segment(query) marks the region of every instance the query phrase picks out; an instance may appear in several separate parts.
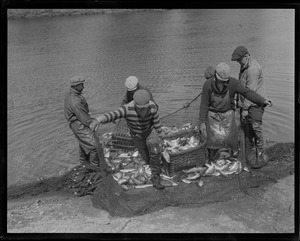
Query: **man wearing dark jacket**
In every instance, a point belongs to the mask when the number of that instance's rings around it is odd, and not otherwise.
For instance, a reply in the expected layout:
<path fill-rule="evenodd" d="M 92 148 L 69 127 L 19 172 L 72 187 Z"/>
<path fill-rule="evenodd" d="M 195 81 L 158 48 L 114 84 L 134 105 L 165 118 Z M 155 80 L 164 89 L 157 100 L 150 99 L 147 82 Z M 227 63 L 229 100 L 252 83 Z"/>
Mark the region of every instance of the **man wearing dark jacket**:
<path fill-rule="evenodd" d="M 133 76 L 130 76 L 126 79 L 125 84 L 126 88 L 126 92 L 124 97 L 122 101 L 122 105 L 126 104 L 132 101 L 133 100 L 133 96 L 135 92 L 142 89 L 147 91 L 148 92 L 150 96 L 150 100 L 155 103 L 153 96 L 150 90 L 150 89 L 145 86 L 141 85 L 140 84 L 137 77 Z"/>
<path fill-rule="evenodd" d="M 70 85 L 70 90 L 66 94 L 64 104 L 64 115 L 66 119 L 69 123 L 69 126 L 73 132 L 79 143 L 79 162 L 83 164 L 88 163 L 99 166 L 99 159 L 97 155 L 96 145 L 96 141 L 93 133 L 89 127 L 93 120 L 89 113 L 89 109 L 88 104 L 82 93 L 84 86 L 85 78 L 79 75 L 76 75 L 69 79 Z"/>
<path fill-rule="evenodd" d="M 234 78 L 230 76 L 230 67 L 225 63 L 219 63 L 216 67 L 214 75 L 205 81 L 202 92 L 199 116 L 199 128 L 202 133 L 207 136 L 208 159 L 211 161 L 216 152 L 220 147 L 229 148 L 236 153 L 238 149 L 237 130 L 235 120 L 235 116 L 234 95 L 237 93 L 250 100 L 260 106 L 272 105 L 270 100 L 267 100 L 253 91 L 244 87 Z"/>

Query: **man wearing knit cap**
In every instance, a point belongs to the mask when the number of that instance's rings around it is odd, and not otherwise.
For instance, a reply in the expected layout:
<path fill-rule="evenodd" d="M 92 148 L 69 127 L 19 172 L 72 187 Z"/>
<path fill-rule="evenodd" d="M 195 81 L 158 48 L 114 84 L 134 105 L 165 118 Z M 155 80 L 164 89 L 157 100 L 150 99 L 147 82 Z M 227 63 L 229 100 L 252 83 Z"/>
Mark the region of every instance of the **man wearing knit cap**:
<path fill-rule="evenodd" d="M 64 102 L 64 115 L 66 119 L 69 123 L 69 126 L 73 132 L 79 143 L 79 162 L 82 164 L 89 163 L 94 165 L 99 166 L 99 159 L 97 155 L 96 145 L 96 141 L 94 137 L 94 134 L 89 127 L 93 120 L 89 113 L 89 109 L 88 104 L 86 100 L 82 94 L 84 87 L 85 78 L 80 75 L 75 75 L 69 79 L 70 86 L 70 90 L 66 94 Z"/>
<path fill-rule="evenodd" d="M 259 168 L 263 166 L 266 162 L 264 154 L 264 141 L 262 127 L 262 121 L 264 110 L 264 106 L 260 106 L 246 99 L 242 96 L 238 96 L 240 110 L 241 116 L 241 126 L 243 129 L 246 137 L 248 141 L 247 144 L 251 145 L 245 149 L 250 149 L 252 153 L 255 153 L 256 158 L 255 163 L 252 164 L 253 168 Z M 263 77 L 262 68 L 256 60 L 251 57 L 247 48 L 243 46 L 239 46 L 233 51 L 231 60 L 236 62 L 240 64 L 240 68 L 239 79 L 240 83 L 245 87 L 254 91 L 265 98 L 265 92 L 264 81 Z"/>
<path fill-rule="evenodd" d="M 124 117 L 130 130 L 131 137 L 141 156 L 147 164 L 150 164 L 152 174 L 152 178 L 151 178 L 153 185 L 156 189 L 163 189 L 164 187 L 160 182 L 160 175 L 161 169 L 160 165 L 161 157 L 161 149 L 159 144 L 160 140 L 152 133 L 153 127 L 160 136 L 162 134 L 162 130 L 159 115 L 157 111 L 157 108 L 154 102 L 150 100 L 150 93 L 142 88 L 134 93 L 132 101 L 127 104 L 122 105 L 121 107 L 114 111 L 102 114 L 93 121 L 90 126 L 91 129 L 94 130 L 98 127 L 100 123 L 108 123 Z"/>
<path fill-rule="evenodd" d="M 236 92 L 260 106 L 264 106 L 268 105 L 271 106 L 271 101 L 267 100 L 253 91 L 242 86 L 238 81 L 238 80 L 230 76 L 230 67 L 225 63 L 220 63 L 216 66 L 216 70 L 214 76 L 206 80 L 203 86 L 199 115 L 199 129 L 202 134 L 207 137 L 208 162 L 214 161 L 214 158 L 219 148 L 228 148 L 234 156 L 238 154 L 238 148 L 237 129 L 235 121 L 234 98 Z"/>

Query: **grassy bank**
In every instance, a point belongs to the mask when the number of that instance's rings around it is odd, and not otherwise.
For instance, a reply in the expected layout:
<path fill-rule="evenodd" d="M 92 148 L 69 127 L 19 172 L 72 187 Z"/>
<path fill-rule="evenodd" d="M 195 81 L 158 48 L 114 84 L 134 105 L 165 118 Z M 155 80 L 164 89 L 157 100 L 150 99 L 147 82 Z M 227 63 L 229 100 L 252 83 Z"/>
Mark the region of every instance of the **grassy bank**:
<path fill-rule="evenodd" d="M 8 19 L 32 18 L 37 17 L 48 17 L 63 16 L 84 15 L 98 14 L 115 13 L 120 13 L 136 11 L 161 11 L 161 9 L 8 9 L 7 11 L 7 15 Z"/>

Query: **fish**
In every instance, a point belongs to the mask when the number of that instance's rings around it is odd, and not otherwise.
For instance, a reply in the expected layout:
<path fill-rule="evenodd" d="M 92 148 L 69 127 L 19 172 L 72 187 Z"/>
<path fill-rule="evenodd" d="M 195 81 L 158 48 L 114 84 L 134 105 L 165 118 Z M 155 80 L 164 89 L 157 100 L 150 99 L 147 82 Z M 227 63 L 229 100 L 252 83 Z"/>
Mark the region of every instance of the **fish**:
<path fill-rule="evenodd" d="M 134 186 L 134 188 L 139 189 L 144 188 L 151 187 L 154 185 L 152 184 L 144 184 L 142 185 L 138 185 Z"/>
<path fill-rule="evenodd" d="M 122 184 L 127 182 L 129 180 L 125 178 L 122 178 L 117 181 L 119 185 L 123 185 Z"/>
<path fill-rule="evenodd" d="M 177 186 L 179 184 L 177 182 L 173 181 L 173 179 L 165 175 L 162 174 L 160 175 L 162 180 L 165 180 L 171 183 L 172 183 L 173 186 Z"/>
<path fill-rule="evenodd" d="M 192 182 L 190 180 L 186 179 L 182 179 L 182 183 L 183 182 L 187 184 L 190 184 Z"/>
<path fill-rule="evenodd" d="M 124 191 L 125 189 L 125 191 L 129 190 L 128 186 L 127 186 L 123 184 L 121 186 Z"/>
<path fill-rule="evenodd" d="M 197 173 L 192 174 L 194 173 L 190 173 L 185 179 L 192 180 L 198 179 L 201 175 L 199 174 L 201 173 L 195 172 Z"/>
<path fill-rule="evenodd" d="M 219 175 L 221 175 L 225 177 L 229 177 L 228 176 L 225 172 L 224 174 L 223 171 L 219 170 L 217 170 Z"/>
<path fill-rule="evenodd" d="M 215 168 L 215 170 L 220 171 L 222 171 L 228 168 L 230 164 L 231 163 L 226 163 L 226 164 L 221 166 L 216 164 L 214 164 Z"/>
<path fill-rule="evenodd" d="M 236 172 L 239 166 L 239 162 L 237 161 L 238 162 L 234 162 L 230 165 L 229 166 L 228 171 L 232 171 L 235 170 Z"/>
<path fill-rule="evenodd" d="M 234 173 L 238 170 L 228 171 L 224 170 L 226 171 L 222 171 L 222 174 L 227 175 L 229 175 Z"/>
<path fill-rule="evenodd" d="M 181 127 L 187 127 L 191 128 L 192 127 L 192 123 L 186 123 Z"/>
<path fill-rule="evenodd" d="M 145 182 L 143 182 L 139 180 L 134 177 L 133 177 L 129 180 L 132 180 L 133 183 L 137 185 L 141 185 Z"/>
<path fill-rule="evenodd" d="M 138 157 L 139 153 L 139 151 L 135 151 L 132 155 L 132 157 Z"/>
<path fill-rule="evenodd" d="M 168 149 L 164 149 L 163 153 L 162 151 L 163 156 L 166 161 L 166 162 L 170 163 L 170 156 L 168 151 L 166 150 Z"/>
<path fill-rule="evenodd" d="M 164 174 L 160 174 L 160 177 L 163 178 L 170 180 L 171 179 L 172 180 L 174 176 L 172 177 L 168 176 Z"/>
<path fill-rule="evenodd" d="M 205 175 L 208 174 L 213 174 L 211 173 L 215 172 L 215 165 L 211 164 L 212 165 L 206 164 L 205 164 L 208 168 L 205 173 Z"/>
<path fill-rule="evenodd" d="M 117 163 L 121 163 L 122 161 L 122 159 L 113 159 L 112 162 Z"/>
<path fill-rule="evenodd" d="M 118 181 L 120 180 L 123 175 L 121 174 L 123 173 L 118 172 L 112 175 L 115 180 Z"/>
<path fill-rule="evenodd" d="M 226 160 L 224 159 L 218 159 L 220 160 L 216 160 L 216 164 L 222 166 L 226 164 Z"/>
<path fill-rule="evenodd" d="M 168 180 L 164 179 L 163 178 L 160 182 L 163 186 L 170 187 L 174 186 L 173 185 L 173 183 Z"/>
<path fill-rule="evenodd" d="M 129 153 L 122 153 L 117 157 L 124 158 L 129 158 L 131 157 L 127 154 Z"/>
<path fill-rule="evenodd" d="M 193 168 L 186 170 L 181 170 L 185 173 L 200 172 L 202 172 L 207 169 L 204 167 L 193 167 Z"/>
<path fill-rule="evenodd" d="M 122 169 L 119 171 L 125 173 L 132 172 L 136 171 L 136 169 L 132 168 L 130 169 Z"/>

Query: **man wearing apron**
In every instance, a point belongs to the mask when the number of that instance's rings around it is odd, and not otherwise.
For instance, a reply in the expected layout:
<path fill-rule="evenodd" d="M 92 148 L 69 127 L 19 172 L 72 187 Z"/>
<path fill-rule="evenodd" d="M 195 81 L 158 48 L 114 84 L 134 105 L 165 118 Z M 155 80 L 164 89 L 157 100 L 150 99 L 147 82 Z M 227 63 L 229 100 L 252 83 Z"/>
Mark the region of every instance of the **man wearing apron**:
<path fill-rule="evenodd" d="M 64 104 L 64 115 L 66 119 L 69 123 L 69 126 L 73 132 L 79 143 L 79 162 L 82 164 L 89 163 L 93 165 L 99 166 L 99 159 L 97 155 L 96 144 L 97 146 L 94 134 L 89 127 L 93 120 L 89 113 L 89 109 L 88 104 L 85 98 L 82 94 L 84 87 L 85 77 L 78 75 L 72 77 L 69 81 L 70 85 L 70 90 L 66 94 Z"/>
<path fill-rule="evenodd" d="M 259 106 L 270 106 L 272 105 L 271 101 L 264 98 L 253 91 L 242 86 L 237 79 L 230 77 L 230 66 L 222 62 L 217 65 L 214 75 L 210 78 L 206 80 L 203 86 L 199 115 L 199 129 L 202 134 L 207 137 L 208 161 L 212 161 L 219 148 L 228 148 L 233 153 L 238 154 L 238 143 L 237 128 L 235 120 L 235 107 L 234 98 L 235 94 L 239 94 L 248 99 Z"/>

